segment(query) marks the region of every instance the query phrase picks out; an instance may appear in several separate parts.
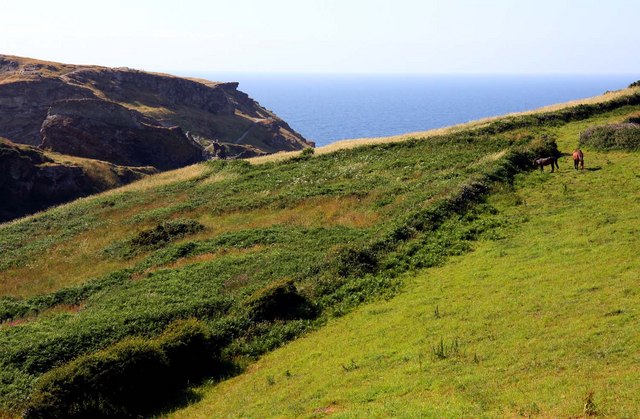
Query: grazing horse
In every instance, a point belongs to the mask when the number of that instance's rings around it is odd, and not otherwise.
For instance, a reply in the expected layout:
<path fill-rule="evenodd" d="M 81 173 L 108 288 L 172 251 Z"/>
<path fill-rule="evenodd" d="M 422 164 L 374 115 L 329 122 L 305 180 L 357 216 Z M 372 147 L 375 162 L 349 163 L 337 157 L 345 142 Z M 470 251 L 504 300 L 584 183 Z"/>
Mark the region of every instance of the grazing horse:
<path fill-rule="evenodd" d="M 551 165 L 551 173 L 555 172 L 554 171 L 554 166 L 559 169 L 558 162 L 556 157 L 547 157 L 545 158 L 541 158 L 534 160 L 534 164 L 539 167 L 541 171 L 543 171 L 543 167 L 549 165 Z"/>
<path fill-rule="evenodd" d="M 580 165 L 581 170 L 584 170 L 584 156 L 583 152 L 579 149 L 575 149 L 573 153 L 573 158 L 575 171 L 576 169 L 577 171 Z"/>

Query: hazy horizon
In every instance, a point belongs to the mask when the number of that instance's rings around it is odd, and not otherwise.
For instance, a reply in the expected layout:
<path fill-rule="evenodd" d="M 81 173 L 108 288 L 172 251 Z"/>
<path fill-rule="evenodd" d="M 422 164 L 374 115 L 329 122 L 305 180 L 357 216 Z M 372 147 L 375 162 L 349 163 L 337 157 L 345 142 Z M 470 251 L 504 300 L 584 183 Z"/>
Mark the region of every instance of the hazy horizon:
<path fill-rule="evenodd" d="M 640 2 L 629 0 L 613 0 L 606 3 L 590 0 L 546 0 L 513 2 L 506 0 L 475 1 L 471 0 L 433 1 L 399 0 L 392 3 L 380 0 L 363 1 L 316 0 L 312 1 L 276 0 L 266 3 L 244 0 L 216 3 L 194 0 L 185 0 L 178 5 L 168 0 L 112 1 L 108 6 L 76 0 L 68 0 L 63 7 L 48 1 L 39 0 L 27 3 L 11 2 L 3 6 L 3 24 L 0 28 L 0 53 L 78 64 L 131 67 L 143 70 L 184 74 L 206 72 L 284 74 L 516 75 L 595 75 L 635 74 L 640 67 L 640 57 L 633 53 L 640 31 L 635 21 L 640 12 Z"/>

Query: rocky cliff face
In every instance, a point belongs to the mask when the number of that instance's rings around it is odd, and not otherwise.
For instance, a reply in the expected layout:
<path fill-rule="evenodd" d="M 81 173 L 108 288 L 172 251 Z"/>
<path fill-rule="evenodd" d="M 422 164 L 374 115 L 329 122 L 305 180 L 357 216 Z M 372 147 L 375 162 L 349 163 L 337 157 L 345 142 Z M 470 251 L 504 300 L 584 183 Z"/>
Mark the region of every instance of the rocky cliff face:
<path fill-rule="evenodd" d="M 150 167 L 122 167 L 103 162 L 78 159 L 74 163 L 58 161 L 40 150 L 32 147 L 17 145 L 0 137 L 0 199 L 0 222 L 5 221 L 41 210 L 47 207 L 128 183 L 157 171 Z"/>
<path fill-rule="evenodd" d="M 127 69 L 71 65 L 0 55 L 0 138 L 0 165 L 0 222 L 43 209 L 50 206 L 118 186 L 159 170 L 175 169 L 210 158 L 243 158 L 281 151 L 297 150 L 312 145 L 274 114 L 263 108 L 246 94 L 237 90 L 238 83 L 220 83 Z M 56 158 L 59 154 L 79 157 L 72 161 Z"/>
<path fill-rule="evenodd" d="M 214 145 L 239 152 L 225 157 L 246 156 L 299 149 L 312 145 L 274 114 L 263 108 L 244 93 L 237 90 L 238 83 L 221 83 L 177 77 L 122 68 L 68 65 L 0 55 L 0 135 L 14 142 L 50 148 L 63 152 L 106 159 L 115 163 L 128 164 L 154 164 L 140 155 L 145 146 L 149 148 L 149 154 L 165 153 L 181 155 L 174 160 L 167 156 L 157 163 L 160 169 L 173 168 L 193 162 L 193 145 L 201 149 Z M 107 147 L 105 151 L 95 150 L 94 147 Z M 195 137 L 200 138 L 197 143 L 190 139 Z M 121 108 L 136 112 L 125 113 Z"/>
<path fill-rule="evenodd" d="M 42 148 L 65 154 L 107 161 L 120 165 L 131 166 L 153 166 L 161 170 L 173 169 L 195 163 L 203 160 L 203 150 L 201 145 L 187 137 L 180 127 L 164 127 L 154 120 L 140 113 L 123 107 L 115 103 L 97 99 L 73 99 L 56 102 L 49 109 L 48 114 L 41 127 Z"/>

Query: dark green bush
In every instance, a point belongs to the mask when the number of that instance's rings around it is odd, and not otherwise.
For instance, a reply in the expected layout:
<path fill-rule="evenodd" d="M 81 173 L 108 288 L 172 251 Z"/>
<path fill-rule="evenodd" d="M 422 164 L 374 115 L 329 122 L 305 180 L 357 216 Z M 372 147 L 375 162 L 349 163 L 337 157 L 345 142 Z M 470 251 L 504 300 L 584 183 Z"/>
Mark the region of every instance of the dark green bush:
<path fill-rule="evenodd" d="M 544 157 L 559 157 L 563 154 L 559 150 L 556 142 L 554 138 L 544 135 L 531 141 L 525 148 L 531 153 L 532 153 L 535 158 Z"/>
<path fill-rule="evenodd" d="M 154 228 L 141 231 L 132 238 L 128 240 L 113 243 L 103 250 L 104 253 L 111 256 L 121 258 L 129 258 L 143 252 L 160 249 L 174 241 L 203 230 L 204 226 L 195 220 L 187 219 L 178 219 L 174 220 L 170 220 L 157 224 Z"/>
<path fill-rule="evenodd" d="M 310 156 L 314 155 L 315 151 L 316 150 L 312 147 L 308 147 L 304 149 L 303 150 L 301 153 L 302 156 Z"/>
<path fill-rule="evenodd" d="M 265 287 L 260 289 L 250 296 L 245 305 L 251 319 L 255 321 L 268 321 L 279 320 L 302 319 L 312 318 L 315 314 L 315 309 L 311 303 L 302 295 L 298 291 L 292 279 L 283 279 L 269 284 Z"/>
<path fill-rule="evenodd" d="M 136 248 L 147 249 L 156 249 L 172 241 L 200 231 L 205 227 L 203 225 L 194 220 L 182 219 L 166 221 L 149 230 L 144 230 L 137 234 L 131 241 L 132 246 Z"/>
<path fill-rule="evenodd" d="M 68 418 L 133 417 L 149 413 L 163 404 L 190 381 L 211 374 L 220 361 L 220 351 L 204 324 L 196 320 L 184 320 L 171 323 L 160 337 L 153 339 L 130 338 L 115 344 L 103 350 L 80 357 L 43 375 L 36 384 L 25 413 L 26 418 L 46 418 L 63 417 Z"/>
<path fill-rule="evenodd" d="M 339 248 L 336 252 L 334 260 L 335 270 L 340 277 L 358 277 L 375 272 L 378 266 L 378 260 L 375 251 L 366 246 L 347 246 Z"/>
<path fill-rule="evenodd" d="M 600 150 L 620 150 L 635 151 L 640 150 L 640 125 L 633 123 L 621 123 L 608 125 L 591 127 L 580 134 L 580 146 L 585 146 Z"/>
<path fill-rule="evenodd" d="M 169 372 L 169 363 L 158 343 L 141 339 L 130 339 L 121 342 L 105 350 L 79 358 L 42 376 L 37 383 L 24 416 L 28 418 L 49 418 L 130 417 L 150 411 L 156 403 L 171 393 L 170 384 L 165 380 Z"/>
<path fill-rule="evenodd" d="M 635 113 L 637 114 L 632 114 L 627 117 L 624 122 L 628 123 L 639 124 L 640 124 L 640 113 Z"/>
<path fill-rule="evenodd" d="M 202 322 L 194 319 L 176 321 L 169 325 L 159 340 L 159 344 L 168 359 L 170 368 L 170 379 L 179 383 L 184 383 L 188 381 L 198 380 L 214 373 L 217 366 L 219 366 L 221 345 L 216 339 L 212 337 L 207 328 Z"/>

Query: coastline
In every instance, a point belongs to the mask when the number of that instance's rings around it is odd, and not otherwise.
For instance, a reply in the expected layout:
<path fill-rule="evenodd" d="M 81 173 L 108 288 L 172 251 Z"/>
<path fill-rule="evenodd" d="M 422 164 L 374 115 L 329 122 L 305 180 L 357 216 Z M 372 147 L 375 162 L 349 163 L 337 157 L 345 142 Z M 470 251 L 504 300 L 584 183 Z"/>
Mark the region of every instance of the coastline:
<path fill-rule="evenodd" d="M 566 108 L 582 105 L 602 103 L 638 92 L 640 87 L 630 87 L 623 89 L 607 92 L 601 95 L 554 104 L 526 111 L 510 113 L 466 122 L 459 124 L 423 131 L 410 132 L 393 136 L 369 137 L 340 140 L 327 145 L 315 148 L 315 154 L 326 154 L 341 150 L 371 145 L 400 142 L 413 138 L 428 138 L 469 129 L 480 128 L 488 124 L 499 120 L 513 117 L 551 112 Z M 291 151 L 244 159 L 253 164 L 260 164 L 285 160 L 301 155 L 301 151 Z"/>

